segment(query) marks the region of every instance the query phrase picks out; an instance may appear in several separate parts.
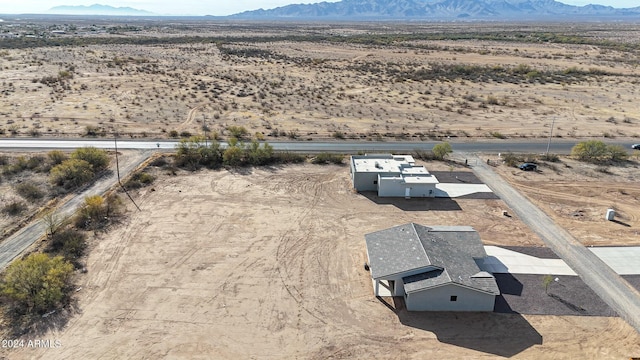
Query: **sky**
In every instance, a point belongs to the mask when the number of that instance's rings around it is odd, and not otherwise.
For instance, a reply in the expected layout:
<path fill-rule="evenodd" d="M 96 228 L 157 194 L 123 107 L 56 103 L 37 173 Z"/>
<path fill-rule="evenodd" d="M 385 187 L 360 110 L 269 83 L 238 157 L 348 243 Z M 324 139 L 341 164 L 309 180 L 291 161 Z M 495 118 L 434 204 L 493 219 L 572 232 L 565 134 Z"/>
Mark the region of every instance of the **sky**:
<path fill-rule="evenodd" d="M 248 10 L 267 9 L 293 4 L 308 3 L 316 3 L 322 1 L 297 0 L 218 0 L 214 1 L 198 0 L 122 0 L 31 0 L 0 0 L 0 14 L 41 13 L 45 13 L 52 7 L 59 5 L 85 5 L 100 4 L 118 7 L 129 7 L 149 11 L 161 15 L 212 15 L 221 16 L 233 14 Z M 638 0 L 561 0 L 566 4 L 582 6 L 592 3 L 622 8 L 636 7 L 640 4 Z M 327 0 L 327 2 L 336 2 L 340 0 Z"/>

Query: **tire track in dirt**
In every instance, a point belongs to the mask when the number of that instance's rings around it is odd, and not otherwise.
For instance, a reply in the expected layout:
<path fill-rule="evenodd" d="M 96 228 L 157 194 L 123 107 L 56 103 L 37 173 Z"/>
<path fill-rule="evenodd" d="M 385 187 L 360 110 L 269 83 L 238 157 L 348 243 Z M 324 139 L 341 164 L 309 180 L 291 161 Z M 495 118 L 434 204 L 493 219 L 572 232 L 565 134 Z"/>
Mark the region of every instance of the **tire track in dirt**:
<path fill-rule="evenodd" d="M 194 121 L 197 112 L 205 107 L 203 106 L 205 105 L 198 105 L 200 106 L 196 106 L 193 108 L 188 112 L 186 120 L 178 126 L 177 130 L 180 131 L 191 125 Z"/>

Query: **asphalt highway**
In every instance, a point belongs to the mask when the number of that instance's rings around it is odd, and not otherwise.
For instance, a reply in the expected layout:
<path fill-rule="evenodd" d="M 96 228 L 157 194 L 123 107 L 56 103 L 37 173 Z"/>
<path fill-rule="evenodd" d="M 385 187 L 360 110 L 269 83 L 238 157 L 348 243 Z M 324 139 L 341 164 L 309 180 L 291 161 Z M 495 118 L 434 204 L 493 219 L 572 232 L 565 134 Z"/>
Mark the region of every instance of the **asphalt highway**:
<path fill-rule="evenodd" d="M 429 150 L 440 141 L 404 141 L 400 142 L 374 141 L 268 141 L 276 150 L 298 152 L 338 152 L 343 153 L 366 152 L 408 152 L 416 150 Z M 75 140 L 53 139 L 25 139 L 7 138 L 0 140 L 0 151 L 26 151 L 63 149 L 73 149 L 81 147 L 91 146 L 102 149 L 115 149 L 114 139 L 89 139 Z M 508 139 L 500 140 L 460 141 L 453 138 L 450 142 L 454 151 L 467 152 L 502 153 L 510 152 L 521 153 L 544 153 L 547 149 L 547 140 L 543 139 L 536 141 L 529 140 L 525 141 Z M 179 142 L 178 140 L 142 140 L 118 139 L 117 143 L 118 149 L 127 149 L 172 151 Z M 549 149 L 549 153 L 562 154 L 568 154 L 577 141 L 557 140 L 552 140 Z M 631 141 L 607 140 L 607 144 L 616 144 L 630 150 Z M 224 141 L 220 143 L 223 147 L 227 145 Z"/>

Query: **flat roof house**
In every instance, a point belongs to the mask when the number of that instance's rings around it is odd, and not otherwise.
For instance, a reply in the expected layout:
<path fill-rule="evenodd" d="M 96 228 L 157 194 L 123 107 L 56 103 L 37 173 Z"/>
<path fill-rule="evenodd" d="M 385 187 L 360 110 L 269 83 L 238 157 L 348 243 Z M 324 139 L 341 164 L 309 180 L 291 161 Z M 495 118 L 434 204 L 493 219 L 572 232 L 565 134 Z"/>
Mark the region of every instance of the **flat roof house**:
<path fill-rule="evenodd" d="M 411 155 L 372 154 L 351 156 L 350 163 L 350 171 L 354 188 L 358 191 L 377 191 L 379 197 L 436 197 L 436 185 L 440 182 L 423 166 L 415 165 L 415 161 Z"/>
<path fill-rule="evenodd" d="M 409 223 L 365 235 L 367 249 L 368 261 L 373 282 L 375 295 L 380 297 L 383 292 L 389 293 L 393 296 L 403 296 L 408 311 L 493 311 L 496 297 L 500 292 L 493 275 L 480 269 L 475 260 L 487 257 L 478 233 L 470 226 L 425 226 L 413 223 Z"/>

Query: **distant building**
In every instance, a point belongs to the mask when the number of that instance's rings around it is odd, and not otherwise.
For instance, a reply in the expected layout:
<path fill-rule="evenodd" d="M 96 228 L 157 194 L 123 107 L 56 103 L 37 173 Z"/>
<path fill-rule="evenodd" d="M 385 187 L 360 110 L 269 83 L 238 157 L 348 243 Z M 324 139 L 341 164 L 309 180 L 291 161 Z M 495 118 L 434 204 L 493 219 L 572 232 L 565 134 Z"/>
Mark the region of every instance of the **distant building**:
<path fill-rule="evenodd" d="M 500 292 L 493 275 L 480 269 L 475 260 L 483 259 L 487 256 L 479 236 L 473 228 L 466 226 L 425 226 L 410 223 L 365 235 L 369 267 L 376 296 L 403 296 L 408 311 L 493 311 L 496 297 Z"/>
<path fill-rule="evenodd" d="M 379 197 L 435 197 L 438 180 L 423 166 L 416 165 L 412 156 L 408 155 L 374 154 L 351 156 L 350 163 L 350 171 L 354 188 L 358 191 L 377 191 Z"/>

